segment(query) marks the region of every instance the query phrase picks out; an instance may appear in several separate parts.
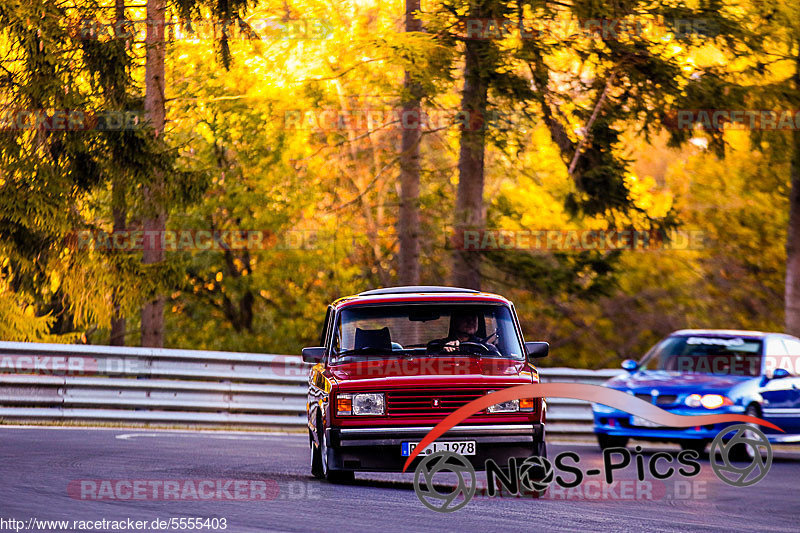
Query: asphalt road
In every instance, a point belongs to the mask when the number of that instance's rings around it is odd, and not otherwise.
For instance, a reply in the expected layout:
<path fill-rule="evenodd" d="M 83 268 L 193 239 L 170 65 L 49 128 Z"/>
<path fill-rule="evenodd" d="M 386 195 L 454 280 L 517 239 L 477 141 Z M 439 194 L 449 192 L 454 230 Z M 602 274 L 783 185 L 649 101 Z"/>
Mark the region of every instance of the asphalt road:
<path fill-rule="evenodd" d="M 147 521 L 146 530 L 153 530 L 151 521 L 193 517 L 225 519 L 227 531 L 462 531 L 722 531 L 798 531 L 800 527 L 800 453 L 776 450 L 776 458 L 768 475 L 754 487 L 738 488 L 724 484 L 714 475 L 707 460 L 702 460 L 699 474 L 692 478 L 678 477 L 661 482 L 649 476 L 637 490 L 635 459 L 630 467 L 617 472 L 614 485 L 605 485 L 601 475 L 589 476 L 577 489 L 552 490 L 543 499 L 474 497 L 463 509 L 450 513 L 438 513 L 425 508 L 416 496 L 409 475 L 359 475 L 354 484 L 336 485 L 314 480 L 308 475 L 308 439 L 303 435 L 98 429 L 0 427 L 0 531 L 14 530 L 8 519 L 21 520 L 27 528 L 31 520 L 69 520 L 70 526 L 62 530 L 51 524 L 48 530 L 84 531 L 72 521 L 109 521 L 91 525 L 97 530 L 118 531 L 110 521 Z M 550 458 L 563 451 L 577 452 L 584 470 L 603 469 L 602 454 L 589 444 L 549 444 Z M 213 496 L 211 501 L 197 501 L 201 480 L 215 480 L 216 490 L 205 485 L 204 497 Z M 646 466 L 652 452 L 667 448 L 650 445 L 642 455 Z M 171 499 L 164 500 L 168 480 L 173 483 Z M 134 480 L 141 482 L 135 499 L 132 490 Z M 230 501 L 230 497 L 252 497 L 252 501 Z M 236 480 L 248 480 L 236 493 Z M 230 481 L 230 491 L 217 480 Z M 222 531 L 207 526 L 203 531 Z"/>

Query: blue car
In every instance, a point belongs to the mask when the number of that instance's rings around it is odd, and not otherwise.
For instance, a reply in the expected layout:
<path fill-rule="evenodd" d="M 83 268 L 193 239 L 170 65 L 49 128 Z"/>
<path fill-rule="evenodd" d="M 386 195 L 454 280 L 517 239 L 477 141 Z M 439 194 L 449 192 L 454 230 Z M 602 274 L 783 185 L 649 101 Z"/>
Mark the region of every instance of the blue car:
<path fill-rule="evenodd" d="M 761 427 L 772 443 L 800 442 L 800 339 L 784 334 L 726 330 L 681 330 L 673 333 L 651 348 L 640 361 L 626 360 L 621 365 L 628 372 L 609 380 L 603 386 L 629 393 L 674 413 L 683 415 L 736 413 L 761 417 L 781 427 L 785 433 Z M 630 438 L 679 443 L 683 449 L 693 449 L 701 453 L 718 432 L 731 424 L 706 425 L 687 428 L 662 427 L 619 410 L 598 404 L 593 404 L 594 431 L 601 448 L 624 447 Z M 743 459 L 756 453 L 748 445 L 736 453 Z"/>

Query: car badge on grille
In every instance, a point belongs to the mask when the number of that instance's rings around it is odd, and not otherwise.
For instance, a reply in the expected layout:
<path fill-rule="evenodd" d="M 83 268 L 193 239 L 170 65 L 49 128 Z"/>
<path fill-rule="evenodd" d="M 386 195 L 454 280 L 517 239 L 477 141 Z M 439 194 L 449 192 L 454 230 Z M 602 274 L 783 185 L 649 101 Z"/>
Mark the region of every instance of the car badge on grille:
<path fill-rule="evenodd" d="M 432 407 L 437 408 L 440 406 L 440 399 L 436 398 L 435 397 L 432 401 Z"/>

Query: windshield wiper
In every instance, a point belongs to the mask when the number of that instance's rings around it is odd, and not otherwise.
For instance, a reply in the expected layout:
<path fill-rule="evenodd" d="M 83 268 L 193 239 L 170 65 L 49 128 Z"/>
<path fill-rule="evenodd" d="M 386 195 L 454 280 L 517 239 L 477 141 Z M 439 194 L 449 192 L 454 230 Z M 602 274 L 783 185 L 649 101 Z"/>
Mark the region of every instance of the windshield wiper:
<path fill-rule="evenodd" d="M 388 355 L 398 353 L 398 352 L 384 348 L 379 348 L 366 346 L 361 348 L 348 350 L 343 351 L 336 354 L 337 361 L 340 358 L 349 356 L 372 355 Z"/>

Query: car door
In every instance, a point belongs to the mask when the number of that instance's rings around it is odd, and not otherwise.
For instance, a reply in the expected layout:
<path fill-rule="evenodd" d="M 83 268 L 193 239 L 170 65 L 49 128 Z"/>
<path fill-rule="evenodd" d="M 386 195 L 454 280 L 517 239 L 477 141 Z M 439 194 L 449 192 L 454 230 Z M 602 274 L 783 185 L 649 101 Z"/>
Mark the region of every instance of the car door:
<path fill-rule="evenodd" d="M 779 363 L 778 367 L 785 370 L 789 373 L 789 377 L 780 379 L 779 381 L 785 381 L 785 388 L 787 391 L 791 405 L 787 410 L 787 416 L 792 433 L 800 434 L 800 372 L 798 372 L 798 362 L 800 362 L 800 339 L 791 337 L 782 339 L 789 355 Z"/>
<path fill-rule="evenodd" d="M 786 337 L 770 337 L 765 344 L 765 358 L 764 365 L 766 377 L 771 379 L 761 387 L 760 393 L 763 399 L 762 411 L 765 419 L 774 423 L 780 427 L 788 434 L 800 434 L 800 378 L 797 374 L 794 362 L 800 360 L 800 340 Z M 786 377 L 776 377 L 775 372 L 780 369 L 785 370 L 790 374 Z"/>

